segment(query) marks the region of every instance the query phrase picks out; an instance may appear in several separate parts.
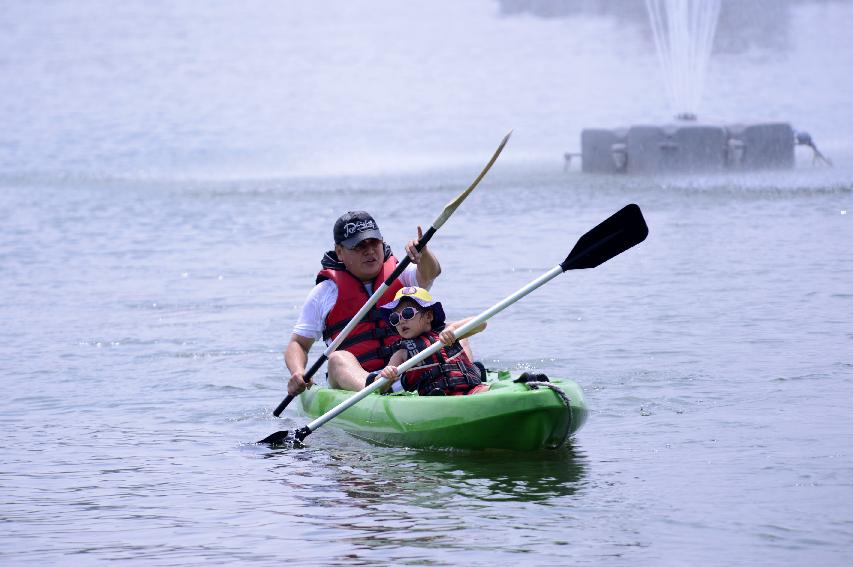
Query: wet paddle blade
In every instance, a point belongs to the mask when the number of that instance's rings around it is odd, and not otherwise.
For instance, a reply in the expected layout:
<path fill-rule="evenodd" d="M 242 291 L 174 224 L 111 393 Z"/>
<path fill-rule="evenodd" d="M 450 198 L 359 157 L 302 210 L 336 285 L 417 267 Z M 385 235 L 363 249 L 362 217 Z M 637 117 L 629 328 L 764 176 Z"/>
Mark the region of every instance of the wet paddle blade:
<path fill-rule="evenodd" d="M 303 448 L 306 446 L 301 442 L 312 432 L 307 426 L 293 431 L 285 430 L 278 431 L 257 442 L 259 444 L 265 444 L 274 447 Z"/>
<path fill-rule="evenodd" d="M 563 271 L 578 269 L 594 268 L 643 241 L 648 236 L 648 228 L 639 206 L 631 203 L 583 235 L 577 242 L 570 253 L 560 265 Z"/>
<path fill-rule="evenodd" d="M 275 446 L 286 445 L 295 441 L 294 437 L 292 437 L 290 431 L 282 430 L 274 433 L 257 442 L 259 444 L 265 444 Z"/>

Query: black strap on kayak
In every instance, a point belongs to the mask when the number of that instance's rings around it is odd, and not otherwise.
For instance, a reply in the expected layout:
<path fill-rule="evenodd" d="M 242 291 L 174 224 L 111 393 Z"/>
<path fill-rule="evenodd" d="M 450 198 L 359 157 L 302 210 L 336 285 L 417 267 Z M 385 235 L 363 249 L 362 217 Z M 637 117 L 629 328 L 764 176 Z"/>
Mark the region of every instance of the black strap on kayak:
<path fill-rule="evenodd" d="M 512 382 L 516 383 L 520 383 L 525 384 L 531 382 L 549 382 L 548 376 L 542 373 L 537 373 L 525 372 Z"/>
<path fill-rule="evenodd" d="M 548 448 L 553 449 L 557 449 L 563 446 L 569 438 L 572 427 L 573 416 L 571 406 L 571 401 L 567 394 L 557 385 L 549 381 L 544 374 L 535 374 L 531 376 L 545 376 L 545 381 L 528 380 L 522 381 L 520 379 L 529 373 L 525 373 L 513 382 L 519 382 L 524 384 L 531 390 L 537 390 L 541 387 L 551 389 L 563 402 L 567 409 L 569 415 L 569 419 L 564 436 L 560 442 Z"/>

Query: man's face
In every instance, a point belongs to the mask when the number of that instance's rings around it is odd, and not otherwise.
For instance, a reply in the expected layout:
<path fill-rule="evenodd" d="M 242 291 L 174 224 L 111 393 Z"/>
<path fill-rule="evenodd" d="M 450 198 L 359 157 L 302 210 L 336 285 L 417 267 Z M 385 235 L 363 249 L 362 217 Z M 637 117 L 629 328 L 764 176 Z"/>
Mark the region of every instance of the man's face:
<path fill-rule="evenodd" d="M 372 281 L 378 275 L 381 270 L 383 263 L 384 252 L 383 241 L 376 239 L 364 239 L 355 248 L 351 249 L 346 248 L 341 245 L 336 245 L 336 252 L 338 257 L 344 264 L 349 272 L 350 272 L 362 281 Z"/>

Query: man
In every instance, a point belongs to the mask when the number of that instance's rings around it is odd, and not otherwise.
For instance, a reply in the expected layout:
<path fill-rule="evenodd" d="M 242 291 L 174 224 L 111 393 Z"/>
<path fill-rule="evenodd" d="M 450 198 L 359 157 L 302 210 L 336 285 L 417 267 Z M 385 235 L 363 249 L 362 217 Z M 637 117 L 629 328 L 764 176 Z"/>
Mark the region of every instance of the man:
<path fill-rule="evenodd" d="M 308 353 L 315 340 L 322 337 L 328 345 L 366 302 L 376 288 L 382 285 L 397 265 L 397 261 L 386 244 L 373 217 L 363 211 L 349 211 L 336 221 L 333 230 L 335 248 L 324 255 L 314 288 L 309 294 L 284 353 L 286 365 L 291 374 L 288 384 L 288 394 L 297 395 L 314 384 L 304 382 Z M 392 353 L 390 347 L 399 338 L 375 305 L 334 352 L 329 357 L 327 369 L 330 387 L 355 391 L 362 389 L 369 373 L 385 368 Z M 407 268 L 385 292 L 376 305 L 381 305 L 392 300 L 398 290 L 408 285 L 429 289 L 441 270 L 438 260 L 425 246 L 419 253 L 415 247 L 423 234 L 420 225 L 417 229 L 418 238 L 407 242 L 405 250 L 414 265 Z"/>

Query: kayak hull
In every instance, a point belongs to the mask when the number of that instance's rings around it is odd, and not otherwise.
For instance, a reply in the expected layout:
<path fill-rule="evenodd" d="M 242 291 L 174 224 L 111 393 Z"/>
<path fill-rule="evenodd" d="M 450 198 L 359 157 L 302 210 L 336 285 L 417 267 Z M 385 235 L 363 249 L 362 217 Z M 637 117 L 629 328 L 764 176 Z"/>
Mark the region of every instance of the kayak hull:
<path fill-rule="evenodd" d="M 574 381 L 550 378 L 550 386 L 532 386 L 514 383 L 509 372 L 489 372 L 490 391 L 468 396 L 425 396 L 404 392 L 387 395 L 371 394 L 329 422 L 355 436 L 383 445 L 418 448 L 485 449 L 500 449 L 527 451 L 559 447 L 584 425 L 588 412 L 582 391 Z M 353 392 L 317 386 L 299 396 L 302 414 L 316 419 L 351 396 Z"/>

